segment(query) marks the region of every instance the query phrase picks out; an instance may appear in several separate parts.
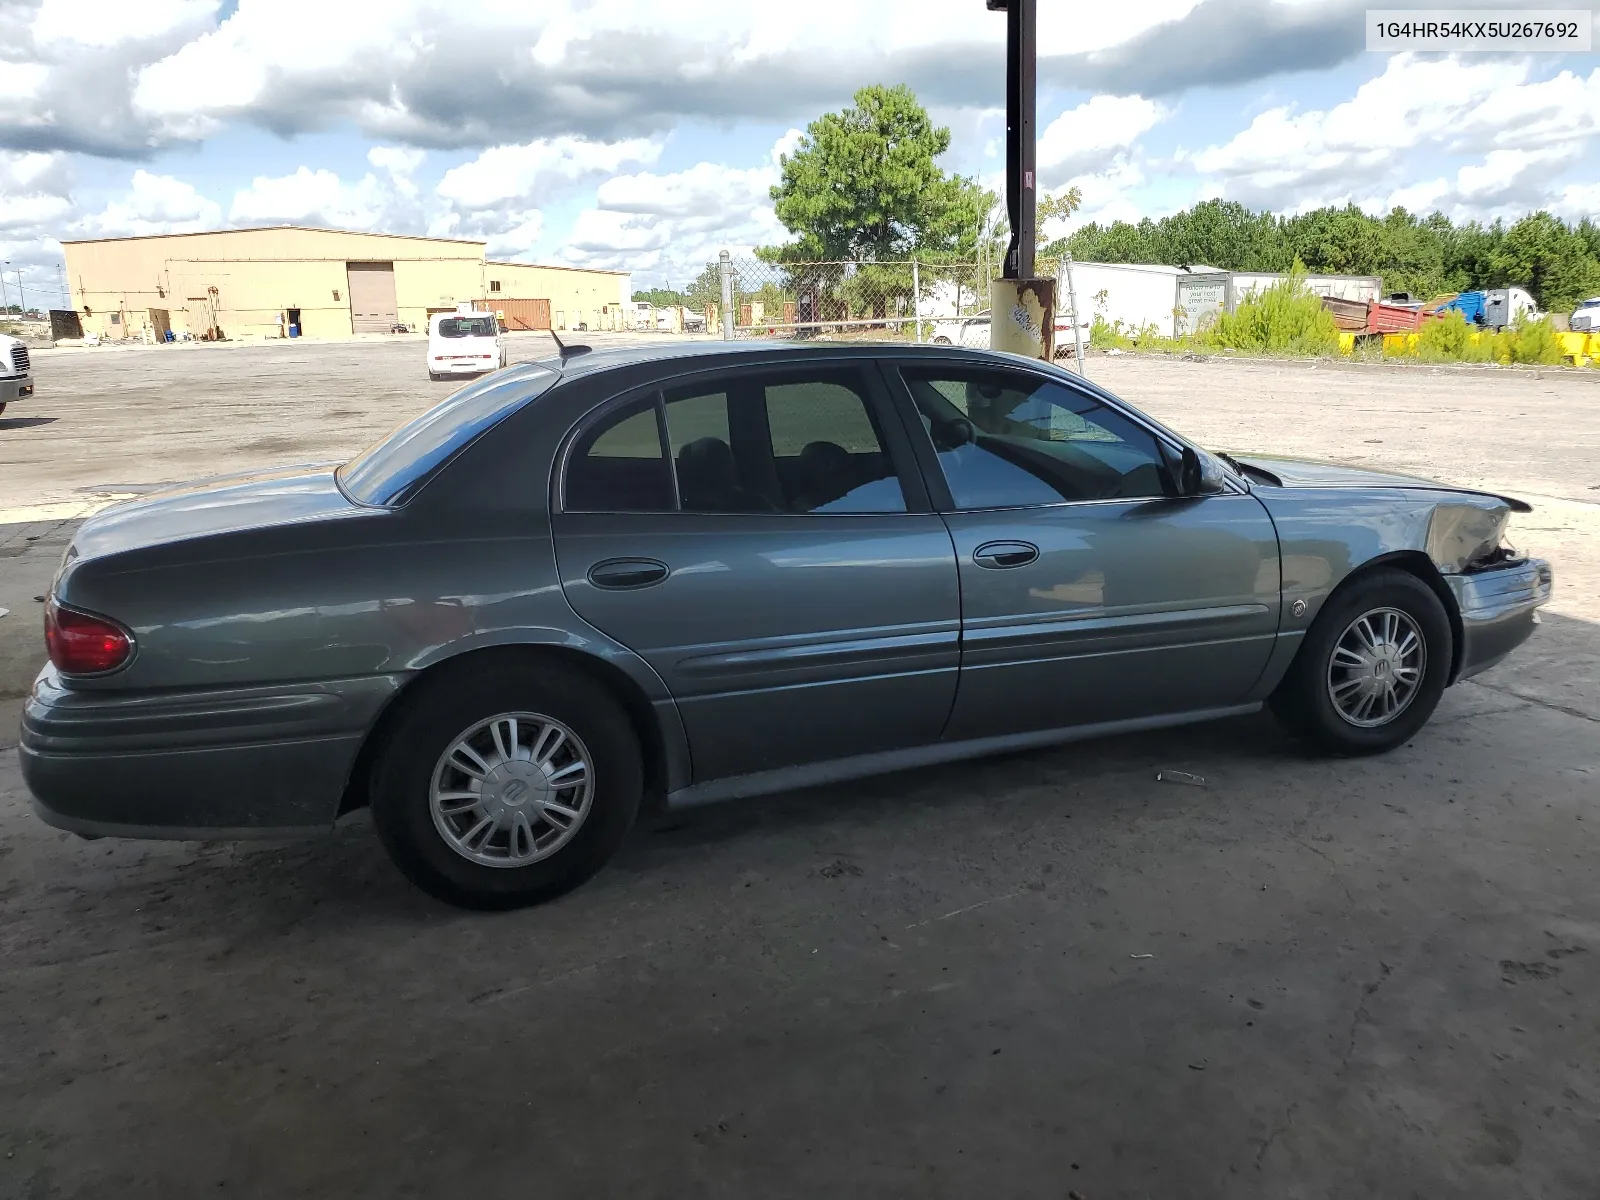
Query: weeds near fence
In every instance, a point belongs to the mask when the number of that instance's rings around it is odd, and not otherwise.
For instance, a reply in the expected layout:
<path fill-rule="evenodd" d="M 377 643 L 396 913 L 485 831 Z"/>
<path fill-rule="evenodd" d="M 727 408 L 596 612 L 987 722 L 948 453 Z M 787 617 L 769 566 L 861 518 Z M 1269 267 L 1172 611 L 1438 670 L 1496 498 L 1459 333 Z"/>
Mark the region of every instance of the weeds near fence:
<path fill-rule="evenodd" d="M 1212 326 L 1199 336 L 1202 342 L 1215 347 L 1256 353 L 1310 355 L 1326 355 L 1336 353 L 1339 347 L 1338 328 L 1333 317 L 1306 285 L 1304 265 L 1297 262 L 1287 277 L 1242 301 L 1233 313 L 1221 312 Z"/>
<path fill-rule="evenodd" d="M 1199 343 L 1193 336 L 1169 337 L 1161 334 L 1156 324 L 1148 323 L 1136 329 L 1126 326 L 1119 320 L 1108 322 L 1097 312 L 1091 323 L 1087 345 L 1092 349 L 1108 350 L 1112 349 L 1182 353 L 1194 350 Z"/>

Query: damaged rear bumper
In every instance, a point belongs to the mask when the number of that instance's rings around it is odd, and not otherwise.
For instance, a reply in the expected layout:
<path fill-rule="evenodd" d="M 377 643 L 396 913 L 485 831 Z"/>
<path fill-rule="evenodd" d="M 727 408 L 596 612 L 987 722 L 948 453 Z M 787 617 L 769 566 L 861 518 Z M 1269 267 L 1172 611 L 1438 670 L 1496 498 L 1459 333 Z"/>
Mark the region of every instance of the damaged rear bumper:
<path fill-rule="evenodd" d="M 1462 641 L 1452 682 L 1468 678 L 1497 664 L 1530 636 L 1537 623 L 1537 609 L 1550 599 L 1554 576 L 1547 560 L 1523 559 L 1476 571 L 1444 576 L 1454 596 L 1461 619 Z"/>

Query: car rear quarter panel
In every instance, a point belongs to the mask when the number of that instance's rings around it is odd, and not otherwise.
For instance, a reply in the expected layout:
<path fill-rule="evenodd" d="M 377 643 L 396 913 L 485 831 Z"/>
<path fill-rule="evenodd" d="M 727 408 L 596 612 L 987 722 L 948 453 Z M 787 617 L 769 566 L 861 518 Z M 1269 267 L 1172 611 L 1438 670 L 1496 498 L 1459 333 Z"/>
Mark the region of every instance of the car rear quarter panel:
<path fill-rule="evenodd" d="M 329 681 L 384 681 L 391 697 L 419 673 L 472 651 L 513 646 L 554 646 L 593 657 L 621 671 L 658 714 L 667 744 L 669 778 L 688 771 L 672 698 L 646 662 L 577 619 L 565 600 L 555 564 L 548 517 L 549 465 L 577 398 L 540 413 L 540 401 L 510 417 L 457 457 L 406 506 L 176 541 L 73 562 L 56 583 L 60 602 L 114 617 L 133 632 L 137 652 L 127 667 L 107 677 L 71 680 L 73 691 L 147 694 L 176 689 L 208 693 L 303 683 L 315 689 Z M 374 718 L 371 687 L 358 690 L 366 725 Z M 348 710 L 337 719 L 345 725 L 357 715 Z"/>

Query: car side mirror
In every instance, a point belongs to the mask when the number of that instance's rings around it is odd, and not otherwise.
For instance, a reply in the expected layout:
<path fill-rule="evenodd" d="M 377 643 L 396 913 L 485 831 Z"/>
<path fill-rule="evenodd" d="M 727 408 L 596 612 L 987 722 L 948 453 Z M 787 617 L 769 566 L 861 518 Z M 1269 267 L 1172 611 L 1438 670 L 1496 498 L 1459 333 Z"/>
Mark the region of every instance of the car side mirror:
<path fill-rule="evenodd" d="M 1213 463 L 1207 462 L 1191 447 L 1184 446 L 1181 453 L 1178 482 L 1180 496 L 1193 497 L 1220 493 L 1226 489 L 1225 478 Z"/>

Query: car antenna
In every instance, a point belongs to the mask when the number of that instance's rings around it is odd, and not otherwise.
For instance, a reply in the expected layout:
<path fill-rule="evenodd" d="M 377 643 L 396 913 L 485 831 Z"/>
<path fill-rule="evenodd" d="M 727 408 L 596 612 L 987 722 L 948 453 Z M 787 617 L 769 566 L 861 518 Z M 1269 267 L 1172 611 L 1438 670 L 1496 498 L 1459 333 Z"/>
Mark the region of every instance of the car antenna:
<path fill-rule="evenodd" d="M 592 348 L 587 345 L 574 344 L 570 346 L 562 343 L 553 328 L 548 331 L 558 347 L 559 355 L 563 366 L 569 358 L 576 357 L 591 352 Z"/>

